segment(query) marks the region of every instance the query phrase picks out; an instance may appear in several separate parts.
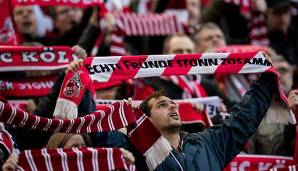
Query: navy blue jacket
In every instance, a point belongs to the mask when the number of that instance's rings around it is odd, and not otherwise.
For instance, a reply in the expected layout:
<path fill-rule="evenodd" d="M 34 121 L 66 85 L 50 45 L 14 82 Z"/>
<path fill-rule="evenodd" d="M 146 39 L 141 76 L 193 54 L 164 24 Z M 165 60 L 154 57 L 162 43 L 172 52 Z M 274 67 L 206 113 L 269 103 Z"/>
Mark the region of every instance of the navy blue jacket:
<path fill-rule="evenodd" d="M 156 171 L 163 171 L 165 170 L 178 171 L 182 170 L 187 171 L 215 171 L 222 170 L 242 149 L 244 145 L 257 129 L 270 104 L 273 93 L 277 91 L 277 88 L 274 82 L 273 75 L 265 73 L 261 75 L 259 81 L 253 84 L 250 91 L 248 91 L 239 104 L 235 105 L 231 113 L 231 117 L 223 122 L 223 124 L 214 126 L 208 129 L 206 129 L 202 132 L 189 134 L 185 133 L 181 133 L 180 151 L 174 150 L 169 155 L 161 164 L 157 166 Z"/>

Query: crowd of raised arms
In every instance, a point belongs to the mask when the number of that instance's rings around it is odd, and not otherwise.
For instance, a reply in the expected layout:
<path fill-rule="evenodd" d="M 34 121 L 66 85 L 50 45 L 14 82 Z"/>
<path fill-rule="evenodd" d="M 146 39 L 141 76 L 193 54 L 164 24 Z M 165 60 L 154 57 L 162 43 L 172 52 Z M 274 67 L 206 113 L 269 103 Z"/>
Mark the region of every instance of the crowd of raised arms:
<path fill-rule="evenodd" d="M 200 171 L 254 171 L 285 170 L 294 171 L 298 165 L 298 131 L 296 124 L 298 111 L 298 0 L 84 0 L 0 0 L 0 166 L 3 171 L 26 170 L 113 170 Z"/>

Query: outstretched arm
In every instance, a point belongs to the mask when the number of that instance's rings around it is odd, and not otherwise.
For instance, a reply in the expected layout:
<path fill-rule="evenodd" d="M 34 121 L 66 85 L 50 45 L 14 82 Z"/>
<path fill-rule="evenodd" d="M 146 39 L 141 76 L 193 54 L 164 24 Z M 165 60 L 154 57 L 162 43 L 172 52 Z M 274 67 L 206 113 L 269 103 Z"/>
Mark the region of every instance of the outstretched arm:
<path fill-rule="evenodd" d="M 263 73 L 260 77 L 258 81 L 251 86 L 251 90 L 248 91 L 242 99 L 240 103 L 234 106 L 231 113 L 231 117 L 223 122 L 223 124 L 206 129 L 201 135 L 206 141 L 207 148 L 213 151 L 214 157 L 217 158 L 220 163 L 222 169 L 241 151 L 244 145 L 252 135 L 257 129 L 261 121 L 270 105 L 273 94 L 277 89 L 274 78 L 273 74 Z"/>

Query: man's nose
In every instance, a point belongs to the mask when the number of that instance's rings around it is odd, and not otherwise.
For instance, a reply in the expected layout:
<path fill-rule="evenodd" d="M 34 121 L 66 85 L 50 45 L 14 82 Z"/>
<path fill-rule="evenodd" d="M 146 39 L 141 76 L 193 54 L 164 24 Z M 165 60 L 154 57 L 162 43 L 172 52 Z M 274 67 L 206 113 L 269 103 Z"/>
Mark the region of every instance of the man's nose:
<path fill-rule="evenodd" d="M 172 110 L 177 108 L 177 105 L 172 103 L 170 105 L 170 109 Z"/>
<path fill-rule="evenodd" d="M 24 10 L 23 12 L 23 16 L 27 16 L 25 17 L 29 16 L 30 12 L 29 10 Z"/>

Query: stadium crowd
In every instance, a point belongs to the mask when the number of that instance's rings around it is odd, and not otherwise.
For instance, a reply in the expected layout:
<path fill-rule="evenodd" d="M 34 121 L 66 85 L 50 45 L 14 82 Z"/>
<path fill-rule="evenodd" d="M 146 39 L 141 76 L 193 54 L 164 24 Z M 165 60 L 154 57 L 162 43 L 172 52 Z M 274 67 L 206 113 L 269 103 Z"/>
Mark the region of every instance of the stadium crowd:
<path fill-rule="evenodd" d="M 0 122 L 0 164 L 3 171 L 20 170 L 61 170 L 53 161 L 60 162 L 63 170 L 83 170 L 88 168 L 95 170 L 220 170 L 268 170 L 274 168 L 296 167 L 298 163 L 298 151 L 295 116 L 298 117 L 298 0 L 101 0 L 79 1 L 37 0 L 0 0 Z M 146 72 L 147 76 L 133 77 L 100 83 L 93 78 L 108 71 L 122 70 L 126 66 L 127 75 L 137 69 Z M 181 60 L 178 64 L 191 71 L 190 67 L 203 67 L 209 64 L 222 65 L 227 61 L 227 67 L 220 68 L 222 73 L 207 69 L 202 69 L 201 74 L 180 74 L 188 72 L 168 69 L 175 66 L 170 62 L 180 55 Z M 249 61 L 235 72 L 228 73 L 236 62 L 240 62 L 240 58 L 251 53 L 262 56 L 264 61 Z M 240 72 L 248 64 L 264 64 L 265 71 Z M 51 53 L 43 55 L 37 48 L 60 55 L 57 63 L 50 61 Z M 223 55 L 221 63 L 216 60 L 207 60 L 208 54 Z M 23 55 L 19 60 L 5 53 L 18 51 Z M 100 60 L 97 67 L 90 57 L 105 59 L 111 58 L 113 62 Z M 118 112 L 111 102 L 120 103 L 125 114 Z M 146 59 L 128 63 L 128 58 L 137 59 L 141 55 L 148 55 Z M 71 55 L 58 51 L 55 47 L 69 48 Z M 43 118 L 49 118 L 43 129 L 37 129 Z M 127 110 L 132 111 L 134 123 L 122 121 L 131 116 Z M 94 157 L 98 165 L 93 163 L 88 166 L 88 155 Z M 40 119 L 31 120 L 25 117 L 27 113 L 32 114 Z M 91 125 L 99 119 L 97 129 L 105 131 L 94 131 Z M 17 114 L 24 111 L 25 115 L 17 124 Z M 45 131 L 53 123 L 59 122 L 52 131 Z M 201 60 L 186 60 L 193 55 L 198 55 Z M 228 59 L 230 53 L 235 55 L 235 63 Z M 218 99 L 209 104 L 203 99 L 213 98 Z M 119 126 L 115 118 L 119 115 L 123 124 Z M 168 75 L 160 74 L 162 68 L 167 68 Z M 39 163 L 38 157 L 45 157 L 44 165 Z M 108 164 L 97 160 L 98 156 L 106 159 Z M 42 65 L 38 58 L 42 59 L 50 65 Z M 59 61 L 65 62 L 64 66 L 58 68 Z M 127 56 L 127 61 L 115 56 Z M 285 101 L 287 108 L 283 108 L 281 99 Z M 63 55 L 72 56 L 67 62 Z M 116 72 L 105 77 L 109 77 L 118 76 Z M 239 154 L 243 157 L 243 161 L 237 160 Z M 258 158 L 274 159 L 270 162 Z M 104 128 L 105 121 L 109 124 L 109 128 Z M 29 67 L 21 63 L 27 60 Z M 109 150 L 113 151 L 113 157 L 109 156 Z M 26 121 L 31 127 L 24 127 Z M 265 66 L 268 61 L 271 66 Z M 275 115 L 271 119 L 268 115 Z M 68 127 L 64 129 L 64 122 Z"/>

